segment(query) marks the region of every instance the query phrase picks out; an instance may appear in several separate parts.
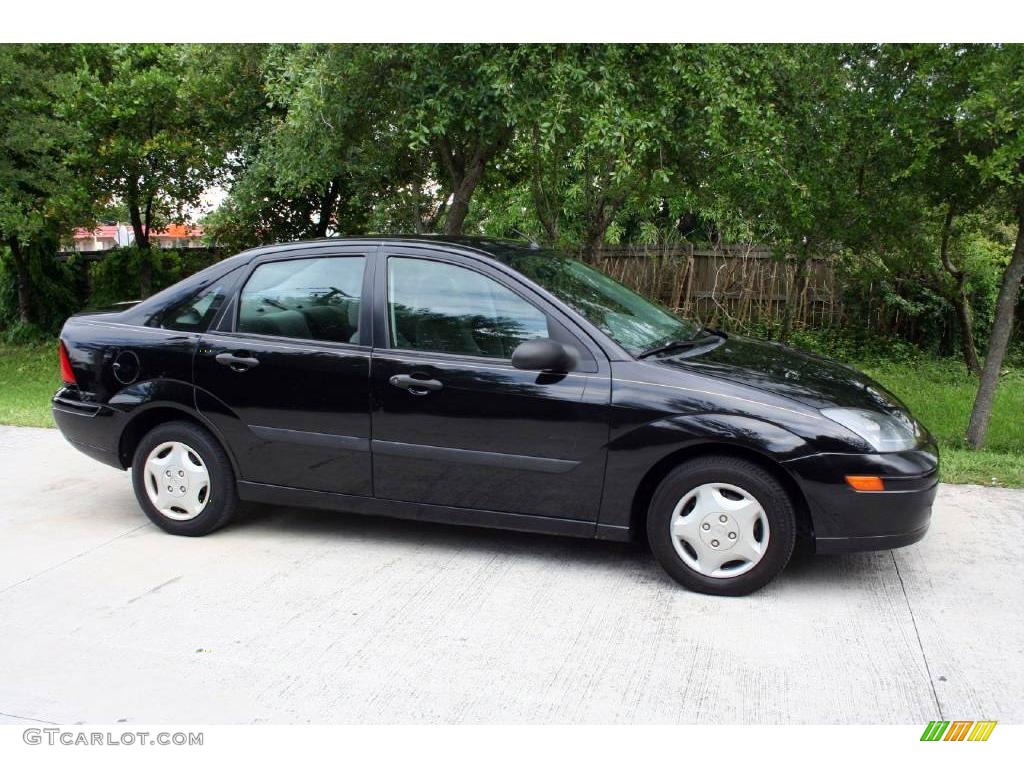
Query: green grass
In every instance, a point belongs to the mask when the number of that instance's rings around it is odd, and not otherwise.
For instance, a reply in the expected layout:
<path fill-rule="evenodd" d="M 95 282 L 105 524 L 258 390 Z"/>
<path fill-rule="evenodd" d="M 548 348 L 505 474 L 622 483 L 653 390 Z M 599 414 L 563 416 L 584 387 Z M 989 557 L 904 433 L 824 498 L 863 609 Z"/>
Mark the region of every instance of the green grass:
<path fill-rule="evenodd" d="M 942 453 L 942 478 L 945 482 L 1024 487 L 1024 369 L 1010 369 L 1004 373 L 998 392 L 985 450 L 973 451 L 966 448 L 963 439 L 975 395 L 976 380 L 968 376 L 958 360 L 916 358 L 903 361 L 873 360 L 854 364 L 876 379 L 905 401 L 916 416 L 938 438 Z M 53 427 L 49 399 L 60 384 L 56 342 L 42 344 L 20 345 L 0 345 L 0 423 L 26 426 Z"/>
<path fill-rule="evenodd" d="M 60 385 L 59 366 L 56 340 L 48 343 L 17 345 L 0 344 L 0 423 L 23 426 L 54 427 L 50 409 L 50 399 Z"/>

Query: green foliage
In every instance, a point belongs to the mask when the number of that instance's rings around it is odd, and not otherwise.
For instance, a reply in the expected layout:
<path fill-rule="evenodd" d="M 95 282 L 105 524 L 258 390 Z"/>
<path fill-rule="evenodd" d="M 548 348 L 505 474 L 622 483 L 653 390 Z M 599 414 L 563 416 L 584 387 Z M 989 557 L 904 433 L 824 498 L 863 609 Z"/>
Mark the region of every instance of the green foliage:
<path fill-rule="evenodd" d="M 878 362 L 901 364 L 913 364 L 932 357 L 918 346 L 902 339 L 881 337 L 876 334 L 864 333 L 857 333 L 841 330 L 805 329 L 795 329 L 790 343 L 822 355 L 855 365 L 866 365 Z"/>
<path fill-rule="evenodd" d="M 57 332 L 67 316 L 79 310 L 86 301 L 87 291 L 81 261 L 76 258 L 66 261 L 60 261 L 53 258 L 53 243 L 34 243 L 26 248 L 27 266 L 33 286 L 34 314 L 31 323 L 24 323 L 19 319 L 15 268 L 9 249 L 0 248 L 0 330 L 7 339 L 14 342 L 22 342 L 50 336 Z"/>
<path fill-rule="evenodd" d="M 692 177 L 693 158 L 699 154 L 701 133 L 691 119 L 706 101 L 699 88 L 705 56 L 692 46 L 612 45 L 534 46 L 528 52 L 514 147 L 501 168 L 505 198 L 516 206 L 503 215 L 500 200 L 490 200 L 492 210 L 479 226 L 506 218 L 505 227 L 537 232 L 547 244 L 582 247 L 589 256 L 603 241 L 617 242 L 630 218 L 650 219 L 659 210 L 668 194 L 678 201 Z"/>
<path fill-rule="evenodd" d="M 207 101 L 209 82 L 188 66 L 189 47 L 161 44 L 97 46 L 82 76 L 84 85 L 77 108 L 79 118 L 87 125 L 94 154 L 92 165 L 96 197 L 98 201 L 122 200 L 137 231 L 136 238 L 141 245 L 150 228 L 183 219 L 186 207 L 197 205 L 204 190 L 219 177 L 224 151 L 212 135 L 206 105 L 217 110 L 217 105 Z"/>
<path fill-rule="evenodd" d="M 90 306 L 101 307 L 136 299 L 140 272 L 144 263 L 152 262 L 153 291 L 157 291 L 169 286 L 204 268 L 217 260 L 217 256 L 210 251 L 202 249 L 155 249 L 150 253 L 144 253 L 139 248 L 130 247 L 113 249 L 105 253 L 102 259 L 93 263 L 90 269 L 91 294 L 89 300 Z"/>
<path fill-rule="evenodd" d="M 248 126 L 243 153 L 236 155 L 231 198 L 203 221 L 212 242 L 235 249 L 263 243 L 324 236 L 330 230 L 353 234 L 365 231 L 373 197 L 387 184 L 400 179 L 405 150 L 373 133 L 383 121 L 379 74 L 364 46 L 268 46 L 258 69 L 254 63 L 246 72 L 248 90 L 260 90 L 263 97 L 249 96 L 246 109 Z"/>
<path fill-rule="evenodd" d="M 589 256 L 606 243 L 755 242 L 802 262 L 812 255 L 831 259 L 845 298 L 845 336 L 865 341 L 894 336 L 945 357 L 958 353 L 962 331 L 956 304 L 963 292 L 975 319 L 978 350 L 985 351 L 1000 283 L 1012 249 L 1024 186 L 1024 47 L 990 45 L 506 45 L 144 44 L 0 47 L 0 239 L 8 248 L 0 272 L 0 325 L 21 335 L 48 330 L 84 300 L 81 265 L 50 262 L 58 241 L 106 216 L 131 219 L 141 233 L 187 216 L 210 183 L 228 188 L 228 201 L 204 220 L 210 242 L 232 249 L 335 233 L 446 232 L 535 238 Z M 135 298 L 188 271 L 168 254 L 115 253 L 93 271 L 94 302 Z M 18 312 L 17 275 L 29 300 L 26 318 Z M 949 213 L 948 265 L 939 256 Z"/>
<path fill-rule="evenodd" d="M 85 132 L 74 117 L 72 106 L 80 90 L 75 71 L 77 46 L 5 45 L 0 47 L 0 246 L 4 247 L 0 292 L 6 300 L 0 308 L 0 325 L 9 326 L 15 323 L 29 327 L 19 333 L 32 334 L 31 327 L 48 328 L 60 307 L 68 304 L 68 297 L 46 283 L 59 268 L 51 263 L 55 244 L 64 231 L 88 209 L 89 197 L 79 182 Z"/>
<path fill-rule="evenodd" d="M 65 46 L 29 45 L 2 45 L 0 49 L 0 242 L 13 238 L 26 243 L 41 233 L 52 233 L 55 227 L 66 226 L 68 217 L 73 217 L 81 200 L 73 176 L 75 168 L 67 159 L 77 159 L 76 151 L 83 139 L 82 126 L 70 118 L 70 105 L 77 91 L 72 52 Z"/>

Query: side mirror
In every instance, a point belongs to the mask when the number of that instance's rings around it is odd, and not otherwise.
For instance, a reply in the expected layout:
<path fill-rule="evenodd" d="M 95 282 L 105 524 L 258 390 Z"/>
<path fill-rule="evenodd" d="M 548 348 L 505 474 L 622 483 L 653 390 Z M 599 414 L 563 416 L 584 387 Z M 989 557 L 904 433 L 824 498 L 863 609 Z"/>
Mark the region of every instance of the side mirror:
<path fill-rule="evenodd" d="M 550 339 L 535 339 L 521 343 L 514 351 L 511 360 L 513 366 L 518 369 L 564 373 L 574 370 L 578 366 L 579 358 L 576 350 L 560 342 Z"/>

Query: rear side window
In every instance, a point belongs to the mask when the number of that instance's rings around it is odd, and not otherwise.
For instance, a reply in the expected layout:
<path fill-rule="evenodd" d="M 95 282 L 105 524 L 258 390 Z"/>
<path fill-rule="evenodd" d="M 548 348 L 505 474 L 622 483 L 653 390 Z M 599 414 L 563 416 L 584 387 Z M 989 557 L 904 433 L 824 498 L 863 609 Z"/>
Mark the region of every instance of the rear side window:
<path fill-rule="evenodd" d="M 526 340 L 549 337 L 549 326 L 544 313 L 495 280 L 469 269 L 446 263 L 414 258 L 392 257 L 388 260 L 388 305 L 391 347 L 401 349 L 413 349 L 454 354 L 508 359 L 519 344 Z"/>
<path fill-rule="evenodd" d="M 178 331 L 195 332 L 205 332 L 223 303 L 226 295 L 224 286 L 218 283 L 206 287 L 165 308 L 149 319 L 147 325 Z"/>
<path fill-rule="evenodd" d="M 262 264 L 255 269 L 241 292 L 237 332 L 355 344 L 360 344 L 360 306 L 365 259 L 361 255 L 287 260 Z"/>

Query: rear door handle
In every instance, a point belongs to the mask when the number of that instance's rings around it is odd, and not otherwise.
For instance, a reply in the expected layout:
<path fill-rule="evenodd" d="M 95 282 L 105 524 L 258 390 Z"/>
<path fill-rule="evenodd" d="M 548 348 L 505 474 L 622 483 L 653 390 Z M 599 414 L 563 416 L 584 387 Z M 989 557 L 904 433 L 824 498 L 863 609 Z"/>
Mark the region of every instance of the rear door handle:
<path fill-rule="evenodd" d="M 424 395 L 430 392 L 441 390 L 443 387 L 443 383 L 435 379 L 430 379 L 418 378 L 411 375 L 401 374 L 390 377 L 389 382 L 392 386 L 409 391 L 411 394 Z"/>
<path fill-rule="evenodd" d="M 243 372 L 258 365 L 259 361 L 257 358 L 249 356 L 239 356 L 229 352 L 224 352 L 216 355 L 216 361 L 221 364 L 229 367 L 234 371 L 239 372 Z"/>

